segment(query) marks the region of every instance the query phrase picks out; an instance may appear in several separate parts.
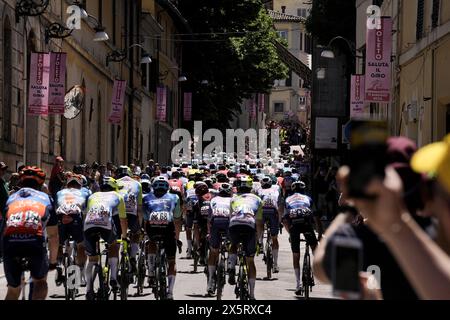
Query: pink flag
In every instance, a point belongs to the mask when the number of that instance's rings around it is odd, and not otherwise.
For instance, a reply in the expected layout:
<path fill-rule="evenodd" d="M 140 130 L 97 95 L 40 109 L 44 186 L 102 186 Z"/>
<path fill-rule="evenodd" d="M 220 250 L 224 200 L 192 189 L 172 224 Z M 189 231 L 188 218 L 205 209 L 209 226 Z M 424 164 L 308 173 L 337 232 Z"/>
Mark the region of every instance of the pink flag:
<path fill-rule="evenodd" d="M 110 123 L 120 125 L 122 119 L 124 100 L 125 99 L 126 81 L 124 80 L 115 80 L 114 82 L 112 98 L 112 106 L 110 115 L 108 120 Z"/>
<path fill-rule="evenodd" d="M 382 17 L 382 28 L 380 29 L 367 30 L 367 34 L 366 45 L 367 43 L 366 54 L 367 57 L 366 62 L 365 91 L 365 100 L 369 102 L 382 102 L 389 103 L 391 100 L 391 65 L 392 43 L 392 19 L 389 17 Z"/>
<path fill-rule="evenodd" d="M 48 110 L 49 114 L 64 114 L 65 83 L 66 65 L 66 53 L 60 53 L 50 52 L 50 64 L 49 97 L 49 101 Z"/>
<path fill-rule="evenodd" d="M 263 112 L 265 107 L 265 95 L 262 93 L 261 92 L 258 96 L 259 112 Z"/>
<path fill-rule="evenodd" d="M 49 87 L 50 59 L 50 55 L 43 53 L 31 53 L 30 72 L 30 83 L 29 90 L 28 113 L 30 115 L 48 115 Z"/>
<path fill-rule="evenodd" d="M 192 121 L 192 93 L 190 92 L 185 92 L 184 95 L 184 121 Z"/>
<path fill-rule="evenodd" d="M 365 75 L 352 75 L 351 80 L 351 101 L 350 114 L 350 118 L 359 118 L 364 117 L 364 109 L 365 103 L 364 99 L 365 97 Z"/>
<path fill-rule="evenodd" d="M 157 112 L 156 116 L 158 121 L 166 121 L 166 117 L 167 97 L 167 92 L 166 87 L 158 87 L 157 90 Z"/>

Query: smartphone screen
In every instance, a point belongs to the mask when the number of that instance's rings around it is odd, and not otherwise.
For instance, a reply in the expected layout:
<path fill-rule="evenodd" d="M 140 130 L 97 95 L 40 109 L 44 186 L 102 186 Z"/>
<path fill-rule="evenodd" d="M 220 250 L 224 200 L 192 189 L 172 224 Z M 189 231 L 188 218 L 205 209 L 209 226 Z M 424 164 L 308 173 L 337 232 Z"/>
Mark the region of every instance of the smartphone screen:
<path fill-rule="evenodd" d="M 360 290 L 359 272 L 362 270 L 362 245 L 357 241 L 353 241 L 353 239 L 344 239 L 337 242 L 334 247 L 333 284 L 333 290 L 336 295 L 351 294 L 350 298 L 358 298 Z"/>

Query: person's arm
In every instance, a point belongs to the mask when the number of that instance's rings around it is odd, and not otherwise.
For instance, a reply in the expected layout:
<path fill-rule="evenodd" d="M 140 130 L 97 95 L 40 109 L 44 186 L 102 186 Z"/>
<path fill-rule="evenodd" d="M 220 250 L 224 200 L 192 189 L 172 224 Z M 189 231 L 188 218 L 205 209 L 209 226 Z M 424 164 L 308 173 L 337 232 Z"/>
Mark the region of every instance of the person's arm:
<path fill-rule="evenodd" d="M 127 215 L 126 212 L 126 208 L 123 196 L 119 195 L 120 201 L 118 207 L 118 209 L 120 221 L 122 233 L 121 237 L 124 239 L 127 237 L 128 225 Z"/>

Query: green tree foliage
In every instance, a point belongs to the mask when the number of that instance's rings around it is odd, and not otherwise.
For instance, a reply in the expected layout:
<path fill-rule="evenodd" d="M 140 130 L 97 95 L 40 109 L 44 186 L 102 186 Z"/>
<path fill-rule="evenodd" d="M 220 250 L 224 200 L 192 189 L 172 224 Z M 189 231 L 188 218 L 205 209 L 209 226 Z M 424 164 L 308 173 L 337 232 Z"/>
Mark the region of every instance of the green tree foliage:
<path fill-rule="evenodd" d="M 288 70 L 279 57 L 272 42 L 279 38 L 273 27 L 273 21 L 267 13 L 260 0 L 184 0 L 179 2 L 179 8 L 183 16 L 188 22 L 193 31 L 193 35 L 182 37 L 183 45 L 183 68 L 190 80 L 185 89 L 193 91 L 193 114 L 195 120 L 202 120 L 204 127 L 227 128 L 234 115 L 240 112 L 243 99 L 248 98 L 254 93 L 263 92 L 268 92 L 272 87 L 274 80 L 285 78 Z M 209 85 L 201 85 L 202 80 L 207 80 Z"/>
<path fill-rule="evenodd" d="M 355 0 L 313 0 L 311 12 L 306 22 L 306 28 L 317 40 L 319 45 L 326 45 L 334 36 L 342 36 L 348 39 L 354 39 L 355 35 L 356 15 Z"/>

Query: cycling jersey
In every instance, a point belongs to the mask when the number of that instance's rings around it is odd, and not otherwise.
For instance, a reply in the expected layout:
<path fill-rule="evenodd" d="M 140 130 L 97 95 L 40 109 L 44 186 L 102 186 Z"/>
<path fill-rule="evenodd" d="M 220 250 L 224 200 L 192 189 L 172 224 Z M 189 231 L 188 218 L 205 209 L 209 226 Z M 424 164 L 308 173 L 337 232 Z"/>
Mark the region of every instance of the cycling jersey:
<path fill-rule="evenodd" d="M 126 207 L 126 213 L 128 214 L 137 215 L 137 211 L 138 205 L 142 205 L 142 187 L 140 183 L 132 178 L 127 176 L 117 180 L 118 185 L 123 188 L 118 192 L 123 195 Z"/>
<path fill-rule="evenodd" d="M 231 210 L 231 205 L 232 197 L 225 197 L 217 196 L 212 199 L 210 203 L 210 209 L 209 219 L 212 220 L 218 218 L 222 219 L 224 218 L 228 219 L 230 218 Z"/>
<path fill-rule="evenodd" d="M 188 182 L 186 186 L 186 189 L 189 190 L 194 189 L 195 181 L 192 181 L 192 180 Z"/>
<path fill-rule="evenodd" d="M 85 231 L 89 229 L 94 227 L 98 227 L 110 230 L 112 229 L 112 217 L 119 214 L 119 218 L 125 219 L 127 218 L 125 202 L 123 196 L 117 192 L 113 191 L 109 192 L 101 192 L 95 193 L 89 197 L 88 202 L 87 210 L 84 227 Z"/>
<path fill-rule="evenodd" d="M 210 206 L 212 198 L 212 193 L 208 193 L 199 198 L 196 204 L 193 209 L 194 213 L 194 220 L 199 221 L 201 220 L 203 222 L 207 220 L 210 216 L 211 212 L 211 206 Z"/>
<path fill-rule="evenodd" d="M 308 196 L 299 193 L 295 193 L 287 198 L 285 202 L 285 209 L 284 218 L 289 219 L 292 223 L 303 222 L 305 218 L 309 218 L 311 215 L 312 199 Z"/>
<path fill-rule="evenodd" d="M 186 200 L 185 207 L 187 211 L 192 211 L 195 204 L 197 203 L 198 199 L 197 195 L 195 193 L 195 189 L 190 189 L 186 191 Z"/>
<path fill-rule="evenodd" d="M 71 188 L 67 188 L 59 191 L 56 195 L 56 212 L 57 216 L 70 215 L 73 217 L 77 217 L 82 218 L 83 212 L 87 205 L 87 201 L 91 193 L 88 189 L 84 188 L 80 189 Z"/>
<path fill-rule="evenodd" d="M 166 226 L 173 222 L 174 218 L 178 218 L 180 212 L 179 197 L 175 194 L 167 193 L 158 199 L 153 193 L 149 193 L 144 197 L 143 201 L 144 215 L 144 219 L 149 225 L 156 226 Z"/>
<path fill-rule="evenodd" d="M 257 194 L 261 199 L 263 202 L 263 211 L 265 212 L 269 212 L 278 211 L 279 206 L 281 205 L 282 199 L 280 189 L 278 186 L 274 185 L 269 188 L 263 189 L 265 188 L 260 188 L 257 192 Z"/>
<path fill-rule="evenodd" d="M 232 211 L 230 219 L 230 227 L 237 225 L 246 225 L 255 228 L 256 219 L 262 219 L 262 200 L 257 196 L 253 194 L 248 193 L 236 196 L 231 202 Z"/>
<path fill-rule="evenodd" d="M 5 240 L 12 242 L 32 241 L 41 240 L 45 238 L 44 232 L 46 225 L 57 225 L 56 217 L 52 203 L 49 197 L 46 193 L 29 188 L 22 188 L 8 198 L 5 209 L 6 214 L 5 218 L 6 222 L 4 233 Z"/>

